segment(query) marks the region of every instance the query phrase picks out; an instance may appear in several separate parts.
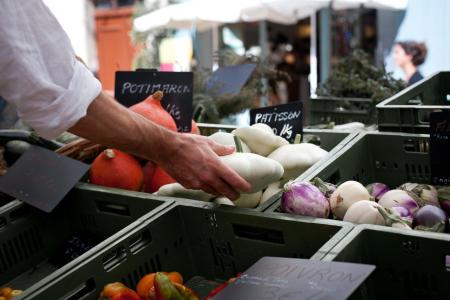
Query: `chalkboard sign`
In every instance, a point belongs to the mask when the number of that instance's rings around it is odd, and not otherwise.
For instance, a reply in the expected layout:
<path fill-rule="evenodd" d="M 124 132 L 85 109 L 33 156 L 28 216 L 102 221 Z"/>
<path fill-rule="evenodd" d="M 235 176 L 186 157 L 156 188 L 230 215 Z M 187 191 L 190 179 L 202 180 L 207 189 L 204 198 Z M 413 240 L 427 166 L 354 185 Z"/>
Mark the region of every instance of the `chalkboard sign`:
<path fill-rule="evenodd" d="M 208 81 L 206 87 L 207 92 L 212 95 L 217 96 L 228 94 L 237 94 L 241 91 L 242 87 L 246 84 L 256 67 L 256 64 L 252 64 L 243 64 L 225 67 L 221 67 L 214 71 Z"/>
<path fill-rule="evenodd" d="M 273 129 L 274 133 L 292 142 L 294 141 L 296 134 L 302 134 L 303 130 L 303 121 L 302 102 L 298 101 L 285 104 L 261 108 L 258 108 L 250 110 L 250 124 L 260 123 L 264 123 L 268 125 Z"/>
<path fill-rule="evenodd" d="M 442 112 L 432 112 L 430 115 L 430 153 L 431 175 L 432 184 L 439 185 L 450 185 L 450 111 L 444 111 Z"/>
<path fill-rule="evenodd" d="M 0 191 L 5 193 L 46 212 L 51 212 L 89 169 L 89 165 L 83 163 L 78 161 L 55 153 L 49 150 L 36 146 L 31 146 L 11 167 L 5 175 L 0 178 Z"/>
<path fill-rule="evenodd" d="M 190 132 L 193 112 L 193 76 L 192 72 L 158 72 L 151 69 L 139 69 L 139 71 L 118 71 L 115 75 L 115 98 L 122 104 L 129 107 L 145 99 L 160 89 L 165 94 L 162 103 L 163 107 L 171 114 L 175 121 L 180 132 Z"/>
<path fill-rule="evenodd" d="M 349 263 L 317 261 L 304 259 L 263 257 L 236 280 L 215 296 L 213 300 L 270 300 L 274 299 L 311 300 L 343 300 L 349 298 L 356 288 L 374 271 L 375 266 Z"/>

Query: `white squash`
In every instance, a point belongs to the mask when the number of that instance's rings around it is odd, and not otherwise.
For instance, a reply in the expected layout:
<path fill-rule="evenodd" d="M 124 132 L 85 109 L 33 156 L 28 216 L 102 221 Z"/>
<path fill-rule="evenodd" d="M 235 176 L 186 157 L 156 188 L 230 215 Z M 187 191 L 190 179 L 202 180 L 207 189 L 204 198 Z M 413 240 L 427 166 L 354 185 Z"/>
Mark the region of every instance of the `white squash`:
<path fill-rule="evenodd" d="M 329 153 L 318 146 L 313 144 L 307 143 L 301 143 L 299 144 L 295 144 L 285 145 L 280 147 L 272 152 L 268 157 L 277 161 L 283 166 L 284 172 L 283 179 L 292 180 L 297 178 L 299 176 L 310 167 L 320 160 Z"/>
<path fill-rule="evenodd" d="M 247 126 L 238 128 L 233 132 L 246 143 L 252 152 L 264 156 L 266 156 L 273 152 L 276 149 L 284 145 L 288 145 L 290 143 L 285 139 L 275 135 L 272 130 L 268 125 L 259 123 L 251 126 Z"/>
<path fill-rule="evenodd" d="M 235 146 L 234 134 L 225 132 L 217 132 L 207 137 L 218 143 L 224 145 L 230 146 Z M 250 153 L 251 152 L 248 146 L 242 141 L 241 142 L 242 148 L 242 152 L 246 153 Z"/>

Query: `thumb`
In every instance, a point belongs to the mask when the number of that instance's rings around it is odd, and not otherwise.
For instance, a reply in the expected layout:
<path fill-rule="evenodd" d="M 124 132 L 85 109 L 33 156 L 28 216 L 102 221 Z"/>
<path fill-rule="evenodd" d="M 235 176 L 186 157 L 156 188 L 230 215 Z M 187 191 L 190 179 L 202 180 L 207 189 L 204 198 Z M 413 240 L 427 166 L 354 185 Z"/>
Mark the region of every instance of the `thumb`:
<path fill-rule="evenodd" d="M 231 154 L 235 152 L 235 148 L 234 146 L 222 145 L 215 142 L 211 141 L 210 146 L 213 151 L 219 156 L 222 156 Z"/>

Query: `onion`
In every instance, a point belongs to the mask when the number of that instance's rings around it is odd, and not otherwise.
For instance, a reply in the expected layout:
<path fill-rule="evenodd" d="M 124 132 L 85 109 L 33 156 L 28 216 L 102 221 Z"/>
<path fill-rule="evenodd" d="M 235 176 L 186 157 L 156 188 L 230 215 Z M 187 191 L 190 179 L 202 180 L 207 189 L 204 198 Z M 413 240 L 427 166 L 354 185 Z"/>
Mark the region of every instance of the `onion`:
<path fill-rule="evenodd" d="M 370 199 L 370 194 L 364 186 L 358 182 L 354 181 L 347 181 L 338 186 L 338 187 L 333 193 L 330 198 L 330 203 L 331 209 L 333 213 L 338 219 L 342 219 L 346 213 L 349 207 L 354 203 L 358 201 Z"/>
<path fill-rule="evenodd" d="M 415 229 L 419 230 L 439 232 L 444 232 L 447 224 L 448 226 L 448 217 L 446 213 L 441 209 L 435 206 L 431 205 L 426 205 L 419 209 L 415 215 L 414 221 Z"/>
<path fill-rule="evenodd" d="M 396 189 L 385 193 L 381 198 L 378 203 L 383 207 L 386 208 L 391 208 L 397 206 L 401 206 L 409 210 L 412 215 L 419 207 L 417 203 L 412 196 L 407 192 L 403 190 L 400 190 Z"/>
<path fill-rule="evenodd" d="M 382 183 L 372 183 L 368 185 L 367 184 L 366 188 L 371 196 L 375 199 L 376 202 L 378 202 L 381 197 L 387 192 L 389 191 L 389 187 L 386 185 Z"/>
<path fill-rule="evenodd" d="M 360 201 L 356 202 L 350 206 L 345 215 L 343 219 L 345 221 L 354 223 L 359 224 L 366 224 L 385 225 L 385 221 L 383 217 L 378 210 L 379 204 L 373 201 L 365 200 Z"/>
<path fill-rule="evenodd" d="M 288 182 L 284 187 L 284 191 L 281 198 L 281 207 L 282 211 L 294 214 L 307 216 L 327 218 L 330 211 L 329 203 L 325 196 L 320 191 L 318 188 L 311 184 L 306 182 Z"/>
<path fill-rule="evenodd" d="M 431 185 L 414 183 L 405 183 L 398 188 L 409 192 L 416 196 L 415 199 L 417 203 L 418 203 L 420 207 L 427 205 L 430 205 L 439 206 L 438 196 L 438 192 L 435 187 Z"/>

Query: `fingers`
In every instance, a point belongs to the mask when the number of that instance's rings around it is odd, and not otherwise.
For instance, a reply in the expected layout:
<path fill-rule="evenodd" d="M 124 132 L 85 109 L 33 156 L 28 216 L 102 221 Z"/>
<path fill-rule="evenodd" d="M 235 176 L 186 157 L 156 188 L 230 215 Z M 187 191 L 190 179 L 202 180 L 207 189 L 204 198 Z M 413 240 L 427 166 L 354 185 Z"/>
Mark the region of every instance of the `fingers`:
<path fill-rule="evenodd" d="M 210 186 L 218 192 L 214 193 L 219 196 L 224 196 L 232 200 L 236 200 L 239 198 L 240 194 L 231 186 L 226 182 L 223 180 L 219 179 L 214 182 L 214 183 Z"/>
<path fill-rule="evenodd" d="M 228 185 L 232 187 L 236 190 L 242 192 L 250 192 L 251 190 L 251 185 L 235 171 L 231 168 L 222 163 L 221 163 L 217 165 L 217 166 L 220 176 Z"/>
<path fill-rule="evenodd" d="M 209 140 L 209 144 L 211 148 L 218 156 L 222 156 L 227 155 L 234 153 L 235 149 L 235 147 L 233 146 L 228 146 L 219 144 L 211 140 L 210 142 Z"/>

